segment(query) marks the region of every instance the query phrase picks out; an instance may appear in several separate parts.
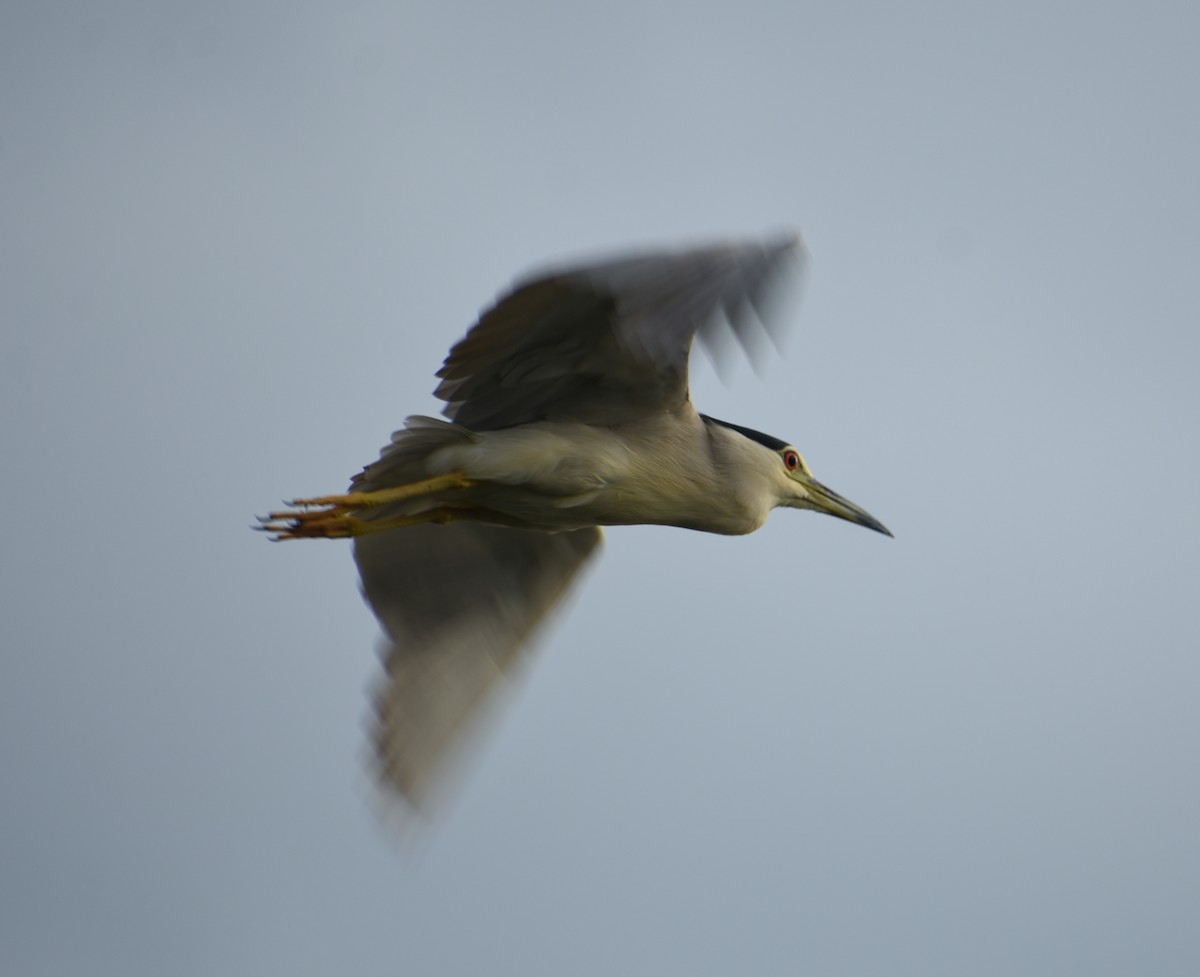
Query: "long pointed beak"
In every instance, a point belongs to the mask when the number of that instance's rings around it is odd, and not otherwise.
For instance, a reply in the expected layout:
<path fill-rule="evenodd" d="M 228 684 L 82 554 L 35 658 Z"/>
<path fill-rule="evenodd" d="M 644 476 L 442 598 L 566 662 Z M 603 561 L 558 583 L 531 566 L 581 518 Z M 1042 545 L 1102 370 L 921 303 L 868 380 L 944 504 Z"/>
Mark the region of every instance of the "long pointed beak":
<path fill-rule="evenodd" d="M 862 526 L 891 537 L 894 536 L 883 524 L 861 508 L 838 494 L 813 478 L 807 476 L 801 480 L 808 494 L 803 506 Z"/>

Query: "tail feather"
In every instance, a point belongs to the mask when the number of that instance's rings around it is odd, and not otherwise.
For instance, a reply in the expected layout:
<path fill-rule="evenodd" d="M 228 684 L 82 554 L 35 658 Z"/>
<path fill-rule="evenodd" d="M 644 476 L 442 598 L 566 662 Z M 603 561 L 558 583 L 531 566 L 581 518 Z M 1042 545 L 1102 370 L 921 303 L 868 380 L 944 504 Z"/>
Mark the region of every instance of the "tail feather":
<path fill-rule="evenodd" d="M 378 460 L 353 477 L 350 488 L 354 492 L 370 491 L 421 481 L 439 473 L 429 470 L 427 463 L 429 456 L 441 448 L 479 441 L 478 435 L 464 427 L 433 417 L 414 415 L 405 419 L 405 427 L 392 435 L 390 444 L 382 449 Z"/>

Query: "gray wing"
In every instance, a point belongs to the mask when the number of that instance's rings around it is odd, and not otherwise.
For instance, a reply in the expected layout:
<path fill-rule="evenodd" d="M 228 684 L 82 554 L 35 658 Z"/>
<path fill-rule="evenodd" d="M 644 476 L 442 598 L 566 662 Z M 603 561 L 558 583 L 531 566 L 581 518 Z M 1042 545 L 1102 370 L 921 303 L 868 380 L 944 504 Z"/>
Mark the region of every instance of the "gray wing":
<path fill-rule="evenodd" d="M 379 779 L 419 810 L 427 806 L 445 768 L 486 711 L 486 705 L 519 662 L 534 630 L 561 598 L 601 542 L 601 531 L 595 528 L 556 534 L 462 522 L 442 526 L 424 525 L 357 538 L 354 549 L 365 596 L 387 634 L 383 658 L 386 674 L 375 698 L 374 736 Z"/>
<path fill-rule="evenodd" d="M 807 253 L 800 238 L 791 236 L 764 243 L 733 243 L 672 253 L 645 254 L 550 272 L 524 280 L 488 310 L 450 353 L 438 375 L 442 381 L 434 393 L 448 403 L 443 413 L 455 422 L 476 430 L 497 429 L 541 420 L 570 419 L 591 423 L 612 423 L 657 410 L 675 410 L 688 399 L 688 356 L 696 334 L 718 353 L 722 331 L 728 327 L 748 350 L 761 323 L 770 333 L 775 326 L 772 303 L 785 269 L 800 270 Z"/>

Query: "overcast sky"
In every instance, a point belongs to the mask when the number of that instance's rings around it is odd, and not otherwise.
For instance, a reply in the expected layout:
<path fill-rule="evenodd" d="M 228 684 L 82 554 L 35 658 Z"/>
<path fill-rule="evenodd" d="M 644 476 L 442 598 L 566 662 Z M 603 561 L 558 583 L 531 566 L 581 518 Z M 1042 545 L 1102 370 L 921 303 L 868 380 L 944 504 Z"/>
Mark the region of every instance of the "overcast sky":
<path fill-rule="evenodd" d="M 506 3 L 6 3 L 0 11 L 0 969 L 5 975 L 731 975 L 1193 975 L 1200 971 L 1200 624 L 1200 451 L 1198 9 L 1194 3 Z M 378 820 L 361 761 L 376 634 L 344 543 L 269 545 L 246 525 L 283 497 L 340 490 L 408 414 L 435 412 L 433 371 L 482 306 L 522 271 L 581 251 L 767 232 L 798 227 L 814 253 L 804 298 L 784 353 L 756 373 L 733 362 L 727 384 L 697 355 L 692 393 L 701 410 L 796 442 L 819 478 L 887 523 L 895 541 L 809 512 L 779 511 L 757 535 L 732 539 L 661 528 L 619 528 L 464 774 L 451 806 L 414 847 Z"/>

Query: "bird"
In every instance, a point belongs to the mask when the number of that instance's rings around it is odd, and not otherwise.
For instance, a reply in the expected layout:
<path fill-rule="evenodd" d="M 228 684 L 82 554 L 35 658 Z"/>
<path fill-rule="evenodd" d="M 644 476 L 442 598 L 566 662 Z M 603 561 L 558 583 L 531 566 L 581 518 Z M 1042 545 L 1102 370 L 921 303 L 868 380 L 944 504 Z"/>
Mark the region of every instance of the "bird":
<path fill-rule="evenodd" d="M 779 290 L 807 267 L 808 251 L 798 232 L 763 239 L 725 241 L 669 250 L 647 250 L 551 267 L 520 279 L 489 308 L 451 350 L 438 374 L 444 419 L 413 415 L 343 494 L 294 499 L 257 522 L 275 540 L 352 539 L 363 594 L 385 634 L 382 679 L 373 698 L 373 762 L 380 785 L 418 811 L 427 809 L 446 773 L 525 656 L 539 627 L 599 551 L 603 527 L 652 524 L 737 536 L 758 530 L 773 508 L 808 509 L 892 536 L 882 522 L 819 482 L 792 443 L 697 412 L 689 393 L 689 359 L 695 337 L 718 357 L 729 332 L 749 351 L 762 326 L 776 334 Z"/>

